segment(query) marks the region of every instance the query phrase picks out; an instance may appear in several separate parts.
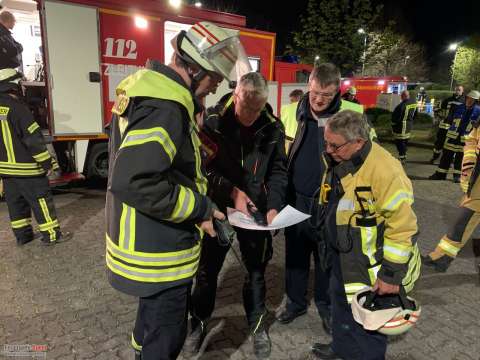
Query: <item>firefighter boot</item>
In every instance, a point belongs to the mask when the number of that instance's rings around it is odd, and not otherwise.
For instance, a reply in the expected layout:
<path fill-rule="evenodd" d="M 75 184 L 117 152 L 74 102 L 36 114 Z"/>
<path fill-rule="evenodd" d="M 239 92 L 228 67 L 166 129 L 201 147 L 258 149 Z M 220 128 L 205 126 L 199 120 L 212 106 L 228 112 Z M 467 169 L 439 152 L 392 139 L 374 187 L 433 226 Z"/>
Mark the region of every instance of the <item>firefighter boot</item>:
<path fill-rule="evenodd" d="M 205 338 L 207 333 L 206 328 L 206 322 L 198 319 L 192 316 L 191 323 L 191 331 L 184 343 L 183 352 L 184 357 L 189 358 L 194 356 L 198 353 Z"/>
<path fill-rule="evenodd" d="M 66 242 L 72 239 L 73 235 L 71 232 L 59 232 L 58 235 L 57 239 L 53 241 L 49 241 L 43 240 L 41 242 L 42 245 L 47 246 L 55 245 L 56 244 Z"/>
<path fill-rule="evenodd" d="M 446 180 L 446 174 L 441 173 L 437 171 L 438 172 L 436 172 L 427 179 L 431 180 Z"/>
<path fill-rule="evenodd" d="M 257 359 L 268 359 L 270 355 L 271 351 L 271 341 L 267 332 L 265 329 L 258 329 L 253 335 L 253 347 L 254 353 Z"/>
<path fill-rule="evenodd" d="M 432 157 L 429 162 L 430 164 L 434 164 L 436 160 L 440 157 L 441 152 L 435 152 L 434 150 Z"/>
<path fill-rule="evenodd" d="M 447 255 L 444 255 L 435 260 L 434 260 L 428 255 L 426 256 L 422 256 L 422 264 L 433 268 L 435 271 L 440 272 L 446 272 L 447 270 L 454 258 L 451 257 Z"/>

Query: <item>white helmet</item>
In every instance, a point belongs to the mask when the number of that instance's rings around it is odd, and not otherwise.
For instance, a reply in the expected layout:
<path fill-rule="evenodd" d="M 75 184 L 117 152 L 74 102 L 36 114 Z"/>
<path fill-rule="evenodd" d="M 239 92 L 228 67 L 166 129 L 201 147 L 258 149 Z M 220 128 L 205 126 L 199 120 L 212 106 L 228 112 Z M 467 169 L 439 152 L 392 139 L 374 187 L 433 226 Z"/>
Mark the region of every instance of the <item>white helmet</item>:
<path fill-rule="evenodd" d="M 221 28 L 209 22 L 199 22 L 194 25 L 187 31 L 182 31 L 171 41 L 177 54 L 186 62 L 195 64 L 205 71 L 217 73 L 228 81 L 236 81 L 244 74 L 251 71 L 250 64 L 238 36 L 238 31 Z"/>
<path fill-rule="evenodd" d="M 467 95 L 467 97 L 469 97 L 473 99 L 478 100 L 480 99 L 480 92 L 475 90 L 471 90 Z"/>
<path fill-rule="evenodd" d="M 367 330 L 375 331 L 387 335 L 399 335 L 409 330 L 418 320 L 421 312 L 421 308 L 415 299 L 406 296 L 405 291 L 402 286 L 399 294 L 379 295 L 375 292 L 373 292 L 370 286 L 359 291 L 353 298 L 351 306 L 354 319 Z"/>

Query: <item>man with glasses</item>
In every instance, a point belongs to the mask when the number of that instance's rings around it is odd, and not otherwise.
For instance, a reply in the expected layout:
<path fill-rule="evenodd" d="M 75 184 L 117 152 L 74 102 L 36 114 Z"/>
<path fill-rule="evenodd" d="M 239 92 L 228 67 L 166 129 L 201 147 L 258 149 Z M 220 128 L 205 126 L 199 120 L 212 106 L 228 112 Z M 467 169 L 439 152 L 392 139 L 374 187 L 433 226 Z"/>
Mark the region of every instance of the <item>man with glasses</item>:
<path fill-rule="evenodd" d="M 309 78 L 308 91 L 299 102 L 295 112 L 288 112 L 297 116 L 282 119 L 286 127 L 295 127 L 294 135 L 288 156 L 288 163 L 289 185 L 287 191 L 287 202 L 302 212 L 313 214 L 318 198 L 320 182 L 326 168 L 321 156 L 325 149 L 323 137 L 325 123 L 331 116 L 344 109 L 350 109 L 360 112 L 364 111 L 362 106 L 341 99 L 340 88 L 340 72 L 335 65 L 328 63 L 323 63 L 314 68 Z M 331 333 L 330 304 L 328 293 L 329 274 L 327 269 L 320 264 L 325 260 L 318 250 L 318 242 L 326 241 L 318 236 L 316 231 L 317 225 L 308 220 L 285 229 L 286 247 L 286 288 L 287 302 L 284 310 L 277 318 L 281 324 L 287 324 L 291 322 L 297 317 L 307 312 L 308 303 L 306 298 L 311 257 L 313 255 L 315 267 L 315 274 L 314 299 L 326 333 Z"/>
<path fill-rule="evenodd" d="M 280 121 L 272 115 L 267 106 L 268 84 L 260 73 L 250 72 L 241 77 L 234 92 L 223 97 L 215 108 L 211 110 L 205 121 L 203 131 L 217 147 L 216 154 L 207 165 L 207 174 L 209 182 L 209 195 L 221 211 L 226 211 L 227 206 L 248 214 L 253 210 L 264 214 L 269 225 L 284 205 L 287 182 L 284 130 Z M 272 238 L 269 231 L 257 231 L 235 228 L 242 257 L 243 266 L 246 270 L 243 288 L 243 302 L 250 331 L 253 339 L 253 350 L 258 359 L 269 358 L 271 345 L 267 332 L 265 298 L 266 293 L 265 276 L 266 267 L 272 256 Z M 220 239 L 206 236 L 203 245 L 195 289 L 192 296 L 191 313 L 191 332 L 184 347 L 184 354 L 191 357 L 198 352 L 207 331 L 206 326 L 214 310 L 218 276 L 231 245 L 230 243 L 221 243 Z"/>
<path fill-rule="evenodd" d="M 350 304 L 355 294 L 366 287 L 372 287 L 378 296 L 389 294 L 398 294 L 400 290 L 410 291 L 419 276 L 421 261 L 416 239 L 418 229 L 416 217 L 412 209 L 413 199 L 412 185 L 400 164 L 384 149 L 369 139 L 369 126 L 359 114 L 351 111 L 342 111 L 327 121 L 324 133 L 327 169 L 322 181 L 318 222 L 322 224 L 322 232 L 327 242 L 328 264 L 331 268 L 330 289 L 332 312 L 333 335 L 331 344 L 314 343 L 312 350 L 317 359 L 385 359 L 387 335 L 366 330 L 354 320 Z"/>

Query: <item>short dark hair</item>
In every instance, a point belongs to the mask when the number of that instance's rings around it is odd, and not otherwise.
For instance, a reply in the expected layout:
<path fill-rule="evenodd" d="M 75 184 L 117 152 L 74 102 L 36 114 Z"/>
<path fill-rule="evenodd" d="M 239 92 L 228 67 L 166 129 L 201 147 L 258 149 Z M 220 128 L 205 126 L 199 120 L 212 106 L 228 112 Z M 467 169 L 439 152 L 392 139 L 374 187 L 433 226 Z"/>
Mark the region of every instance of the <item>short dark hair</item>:
<path fill-rule="evenodd" d="M 334 64 L 330 63 L 323 63 L 314 67 L 311 74 L 310 73 L 309 81 L 315 80 L 323 87 L 325 87 L 333 84 L 338 88 L 340 87 L 340 83 L 341 75 L 339 70 Z"/>
<path fill-rule="evenodd" d="M 360 113 L 349 110 L 344 110 L 339 112 L 334 115 L 327 121 L 326 126 L 328 126 L 330 131 L 336 134 L 341 135 L 348 141 L 351 141 L 357 139 L 369 140 L 370 128 L 367 121 L 365 120 L 364 116 Z"/>
<path fill-rule="evenodd" d="M 300 98 L 302 97 L 304 93 L 303 90 L 299 89 L 294 89 L 294 90 L 290 92 L 289 97 L 296 97 Z"/>

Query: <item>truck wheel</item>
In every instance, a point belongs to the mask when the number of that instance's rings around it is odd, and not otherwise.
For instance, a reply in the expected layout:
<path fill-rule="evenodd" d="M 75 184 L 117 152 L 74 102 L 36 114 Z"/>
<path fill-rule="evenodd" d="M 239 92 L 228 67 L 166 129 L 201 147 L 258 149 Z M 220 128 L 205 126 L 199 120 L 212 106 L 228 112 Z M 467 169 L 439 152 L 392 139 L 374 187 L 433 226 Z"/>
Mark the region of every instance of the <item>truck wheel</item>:
<path fill-rule="evenodd" d="M 93 178 L 108 179 L 108 143 L 97 143 L 92 146 L 88 160 L 88 165 L 87 178 Z"/>

